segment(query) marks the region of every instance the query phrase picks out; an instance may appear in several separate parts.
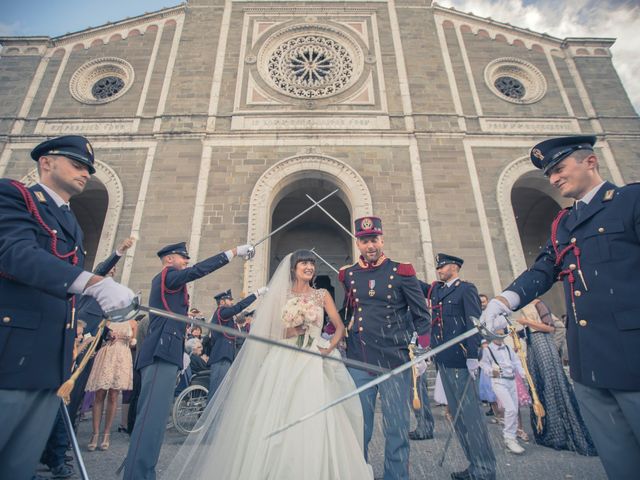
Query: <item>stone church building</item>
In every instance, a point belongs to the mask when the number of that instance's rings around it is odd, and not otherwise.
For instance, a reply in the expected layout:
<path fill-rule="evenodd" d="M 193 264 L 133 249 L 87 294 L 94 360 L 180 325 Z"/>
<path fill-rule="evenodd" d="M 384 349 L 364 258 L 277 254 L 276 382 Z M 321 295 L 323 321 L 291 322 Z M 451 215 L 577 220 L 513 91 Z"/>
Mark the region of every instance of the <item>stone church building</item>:
<path fill-rule="evenodd" d="M 337 190 L 321 205 L 343 226 L 351 230 L 353 218 L 375 214 L 383 219 L 387 255 L 396 260 L 412 262 L 422 280 L 434 280 L 434 254 L 445 252 L 465 258 L 462 276 L 490 295 L 499 291 L 533 259 L 548 236 L 550 222 L 560 207 L 568 204 L 529 163 L 529 147 L 546 136 L 595 133 L 603 175 L 619 185 L 639 180 L 640 122 L 612 64 L 609 38 L 558 38 L 442 7 L 428 0 L 328 1 L 192 0 L 174 7 L 57 37 L 1 37 L 0 43 L 0 176 L 36 182 L 35 163 L 29 159 L 29 149 L 47 137 L 79 133 L 88 136 L 96 149 L 97 172 L 85 192 L 71 202 L 85 232 L 89 267 L 107 256 L 121 239 L 133 233 L 140 238 L 121 263 L 118 277 L 146 299 L 152 276 L 161 269 L 155 253 L 164 244 L 186 240 L 194 261 L 249 241 L 254 243 L 317 200 Z M 258 246 L 255 260 L 245 263 L 238 261 L 194 285 L 191 303 L 209 313 L 215 292 L 232 287 L 238 296 L 264 284 L 280 260 L 294 248 L 314 248 L 336 268 L 356 258 L 355 244 L 342 228 L 317 207 Z M 343 298 L 334 271 L 319 263 L 322 284 L 334 286 L 338 302 Z M 557 290 L 548 297 L 558 314 L 562 309 Z"/>

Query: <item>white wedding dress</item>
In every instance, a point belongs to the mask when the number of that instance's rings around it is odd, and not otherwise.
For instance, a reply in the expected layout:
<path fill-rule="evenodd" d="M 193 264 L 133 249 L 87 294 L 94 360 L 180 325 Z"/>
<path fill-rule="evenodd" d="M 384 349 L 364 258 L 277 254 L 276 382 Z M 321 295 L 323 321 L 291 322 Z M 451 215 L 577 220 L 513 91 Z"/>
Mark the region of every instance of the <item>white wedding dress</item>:
<path fill-rule="evenodd" d="M 373 473 L 363 456 L 363 419 L 361 405 L 357 396 L 268 439 L 270 433 L 356 388 L 352 379 L 344 365 L 312 356 L 247 340 L 228 374 L 201 419 L 202 429 L 189 437 L 163 477 L 169 479 L 280 480 L 348 480 L 373 479 Z M 252 328 L 252 333 L 268 336 L 295 345 L 298 337 L 283 339 L 282 311 L 286 302 L 291 296 L 288 265 L 290 260 L 286 257 L 271 281 L 269 292 L 258 309 Z M 321 337 L 324 290 L 314 290 L 301 296 L 312 305 L 320 324 L 311 324 L 304 340 L 304 348 L 316 350 L 318 346 L 327 347 L 329 342 Z M 335 349 L 330 355 L 340 357 Z"/>

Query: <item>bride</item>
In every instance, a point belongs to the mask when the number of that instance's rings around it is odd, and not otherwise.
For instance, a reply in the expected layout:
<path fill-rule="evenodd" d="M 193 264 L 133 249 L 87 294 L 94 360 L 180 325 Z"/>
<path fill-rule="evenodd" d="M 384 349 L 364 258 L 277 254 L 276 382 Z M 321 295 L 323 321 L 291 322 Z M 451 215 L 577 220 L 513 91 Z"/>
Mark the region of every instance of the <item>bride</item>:
<path fill-rule="evenodd" d="M 359 398 L 355 397 L 277 435 L 267 438 L 272 431 L 356 388 L 344 365 L 337 362 L 324 362 L 322 358 L 247 340 L 199 422 L 200 430 L 189 436 L 169 466 L 164 479 L 279 480 L 312 478 L 320 480 L 373 479 L 373 473 L 363 456 L 363 418 Z M 315 273 L 315 259 L 311 251 L 299 250 L 284 258 L 273 276 L 267 292 L 252 324 L 252 333 L 277 339 L 307 349 L 319 351 L 324 355 L 340 357 L 335 348 L 344 333 L 344 327 L 331 297 L 326 290 L 311 288 Z M 324 311 L 337 331 L 330 342 L 321 337 Z"/>

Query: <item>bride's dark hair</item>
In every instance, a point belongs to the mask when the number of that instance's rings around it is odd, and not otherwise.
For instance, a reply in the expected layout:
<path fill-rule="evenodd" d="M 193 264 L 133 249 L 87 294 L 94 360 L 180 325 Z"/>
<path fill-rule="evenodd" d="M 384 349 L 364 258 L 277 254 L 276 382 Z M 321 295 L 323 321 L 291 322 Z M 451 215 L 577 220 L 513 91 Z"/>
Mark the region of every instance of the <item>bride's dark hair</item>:
<path fill-rule="evenodd" d="M 291 255 L 290 265 L 291 281 L 295 282 L 296 277 L 295 272 L 297 264 L 301 262 L 311 262 L 315 265 L 316 261 L 315 257 L 311 251 L 303 249 L 301 249 L 293 252 Z M 313 287 L 313 282 L 315 279 L 315 273 L 313 278 L 310 283 Z"/>

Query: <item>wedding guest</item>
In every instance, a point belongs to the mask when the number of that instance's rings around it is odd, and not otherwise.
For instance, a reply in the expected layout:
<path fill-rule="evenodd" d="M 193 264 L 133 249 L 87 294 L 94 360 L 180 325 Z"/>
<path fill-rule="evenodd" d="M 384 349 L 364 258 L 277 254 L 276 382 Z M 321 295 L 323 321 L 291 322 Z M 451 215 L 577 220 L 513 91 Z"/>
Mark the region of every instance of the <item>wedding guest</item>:
<path fill-rule="evenodd" d="M 200 340 L 196 338 L 192 338 L 185 342 L 185 352 L 189 355 L 190 359 L 190 366 L 192 375 L 194 375 L 201 371 L 204 371 L 208 369 L 206 361 L 207 359 L 206 355 L 203 355 L 202 344 Z"/>
<path fill-rule="evenodd" d="M 532 410 L 531 421 L 536 443 L 559 450 L 567 450 L 574 451 L 582 455 L 592 456 L 597 454 L 591 437 L 582 417 L 573 389 L 566 376 L 553 340 L 554 327 L 549 324 L 552 320 L 548 307 L 540 299 L 536 299 L 521 310 L 523 316 L 517 321 L 527 328 L 528 335 L 527 364 L 539 397 L 545 409 L 545 415 L 542 419 L 543 428 L 541 432 L 537 431 L 535 417 Z M 548 323 L 541 320 L 546 319 Z"/>
<path fill-rule="evenodd" d="M 507 450 L 515 454 L 521 454 L 525 451 L 518 443 L 516 435 L 518 427 L 518 419 L 519 405 L 517 387 L 515 381 L 516 372 L 524 377 L 524 372 L 521 362 L 513 350 L 500 339 L 495 339 L 484 349 L 480 365 L 482 372 L 491 378 L 492 389 L 504 410 L 503 438 Z"/>
<path fill-rule="evenodd" d="M 98 352 L 95 357 L 94 364 L 87 382 L 86 391 L 96 393 L 92 411 L 93 415 L 92 427 L 94 432 L 87 447 L 88 451 L 94 451 L 98 445 L 100 429 L 106 399 L 106 409 L 103 439 L 99 446 L 100 450 L 107 450 L 110 445 L 110 434 L 117 407 L 117 402 L 121 391 L 133 389 L 133 366 L 130 346 L 135 345 L 137 324 L 136 320 L 131 320 L 120 323 L 109 322 L 108 326 L 109 330 L 107 341 Z"/>

